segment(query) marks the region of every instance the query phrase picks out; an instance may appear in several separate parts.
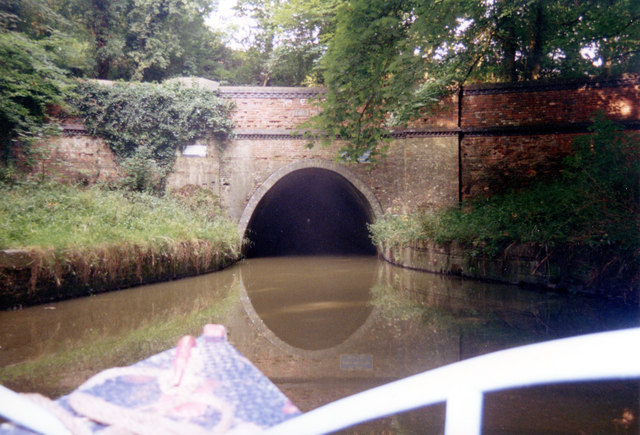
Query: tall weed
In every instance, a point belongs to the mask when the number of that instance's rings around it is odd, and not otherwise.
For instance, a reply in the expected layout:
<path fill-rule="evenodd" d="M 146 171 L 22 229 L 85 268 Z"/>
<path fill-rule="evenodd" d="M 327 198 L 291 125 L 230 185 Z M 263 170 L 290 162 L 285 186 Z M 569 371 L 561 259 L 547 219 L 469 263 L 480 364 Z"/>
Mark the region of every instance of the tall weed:
<path fill-rule="evenodd" d="M 126 243 L 148 245 L 160 244 L 167 240 L 208 240 L 225 249 L 237 246 L 239 237 L 234 224 L 221 215 L 211 216 L 209 210 L 199 210 L 184 207 L 182 203 L 168 196 L 158 197 L 146 193 L 115 190 L 103 190 L 97 187 L 83 188 L 58 184 L 24 183 L 14 187 L 0 187 L 0 193 L 3 199 L 0 203 L 0 249 L 33 247 L 50 248 L 57 250 L 76 247 L 92 247 L 108 244 Z"/>

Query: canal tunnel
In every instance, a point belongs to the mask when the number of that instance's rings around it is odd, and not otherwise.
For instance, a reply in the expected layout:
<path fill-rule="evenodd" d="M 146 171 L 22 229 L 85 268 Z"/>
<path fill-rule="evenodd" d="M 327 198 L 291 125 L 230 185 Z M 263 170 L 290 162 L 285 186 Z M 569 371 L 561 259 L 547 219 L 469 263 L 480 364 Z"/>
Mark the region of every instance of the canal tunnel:
<path fill-rule="evenodd" d="M 245 233 L 250 242 L 245 251 L 247 257 L 281 256 L 288 255 L 373 255 L 377 252 L 369 236 L 367 224 L 373 221 L 373 213 L 367 199 L 354 185 L 341 175 L 331 170 L 320 168 L 304 168 L 289 173 L 277 181 L 262 197 L 252 214 Z"/>

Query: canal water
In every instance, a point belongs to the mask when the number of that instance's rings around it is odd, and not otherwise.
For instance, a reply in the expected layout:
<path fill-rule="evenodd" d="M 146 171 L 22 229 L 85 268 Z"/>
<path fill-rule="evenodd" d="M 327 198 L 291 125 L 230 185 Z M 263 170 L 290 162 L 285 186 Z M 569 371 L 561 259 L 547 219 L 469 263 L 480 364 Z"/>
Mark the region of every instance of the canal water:
<path fill-rule="evenodd" d="M 0 312 L 0 382 L 20 391 L 36 391 L 55 396 L 70 391 L 92 374 L 107 367 L 128 364 L 171 346 L 181 334 L 196 334 L 204 323 L 224 323 L 228 330 L 230 341 L 285 393 L 304 412 L 350 394 L 440 366 L 501 349 L 580 334 L 640 326 L 640 309 L 580 295 L 542 293 L 507 285 L 467 280 L 399 268 L 372 257 L 306 257 L 254 258 L 212 274 L 14 311 Z M 537 433 L 586 434 L 637 433 L 640 402 L 638 382 L 598 382 L 530 388 L 493 393 L 486 396 L 483 424 L 486 434 Z M 346 433 L 442 433 L 445 405 L 437 405 L 350 428 Z"/>

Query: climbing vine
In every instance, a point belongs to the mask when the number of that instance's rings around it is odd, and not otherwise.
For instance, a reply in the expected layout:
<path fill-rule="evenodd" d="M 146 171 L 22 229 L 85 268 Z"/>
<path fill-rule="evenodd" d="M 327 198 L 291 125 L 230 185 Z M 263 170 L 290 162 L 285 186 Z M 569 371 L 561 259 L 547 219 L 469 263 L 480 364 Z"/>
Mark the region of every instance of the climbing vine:
<path fill-rule="evenodd" d="M 73 104 L 82 118 L 90 134 L 103 138 L 117 157 L 124 171 L 123 186 L 135 190 L 163 190 L 166 177 L 170 172 L 176 157 L 176 151 L 199 139 L 213 136 L 223 141 L 230 135 L 232 128 L 231 114 L 232 104 L 216 95 L 210 90 L 186 87 L 177 83 L 164 84 L 134 83 L 116 83 L 108 85 L 97 82 L 81 82 Z"/>

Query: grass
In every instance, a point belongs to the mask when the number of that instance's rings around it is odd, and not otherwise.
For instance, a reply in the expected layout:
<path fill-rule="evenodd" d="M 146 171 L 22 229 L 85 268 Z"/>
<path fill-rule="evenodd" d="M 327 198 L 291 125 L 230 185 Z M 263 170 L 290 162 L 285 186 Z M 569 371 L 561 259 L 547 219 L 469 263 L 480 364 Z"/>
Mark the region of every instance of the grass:
<path fill-rule="evenodd" d="M 148 194 L 117 190 L 104 190 L 97 187 L 84 188 L 52 183 L 27 183 L 11 187 L 0 186 L 0 249 L 51 248 L 57 251 L 71 248 L 92 247 L 108 244 L 126 243 L 145 246 L 163 243 L 167 241 L 204 240 L 210 241 L 220 248 L 233 251 L 239 248 L 240 238 L 234 224 L 230 220 L 220 216 L 211 217 L 209 209 L 185 206 L 185 202 L 168 196 L 158 197 Z"/>

